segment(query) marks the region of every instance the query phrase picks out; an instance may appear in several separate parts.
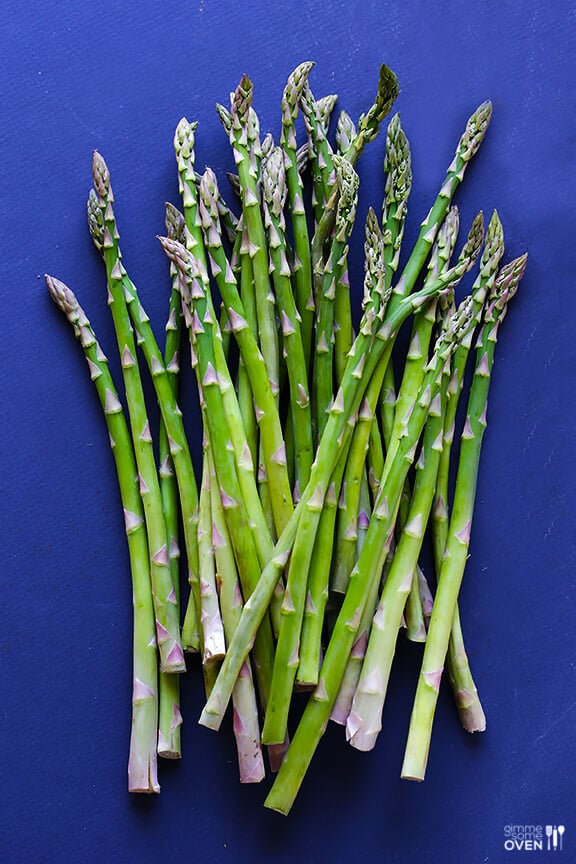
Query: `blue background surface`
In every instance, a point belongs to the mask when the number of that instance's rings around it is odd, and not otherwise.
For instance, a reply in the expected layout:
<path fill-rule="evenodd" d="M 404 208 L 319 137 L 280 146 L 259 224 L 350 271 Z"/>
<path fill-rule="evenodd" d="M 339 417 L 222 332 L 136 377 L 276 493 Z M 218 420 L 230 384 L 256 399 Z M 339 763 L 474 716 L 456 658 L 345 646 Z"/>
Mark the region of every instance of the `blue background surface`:
<path fill-rule="evenodd" d="M 0 482 L 2 549 L 0 659 L 0 861 L 15 862 L 223 862 L 272 861 L 283 864 L 436 860 L 451 864 L 506 861 L 504 825 L 564 823 L 564 860 L 576 861 L 575 767 L 576 682 L 575 655 L 574 412 L 576 355 L 572 328 L 576 263 L 576 111 L 574 54 L 576 13 L 572 2 L 340 2 L 266 3 L 255 0 L 71 3 L 4 0 L 0 58 L 2 124 L 0 128 L 2 469 Z M 353 118 L 370 105 L 381 60 L 397 71 L 402 91 L 397 105 L 412 146 L 414 185 L 409 208 L 407 249 L 433 200 L 468 114 L 487 97 L 494 102 L 494 118 L 486 140 L 457 197 L 465 226 L 479 209 L 498 208 L 507 237 L 507 258 L 529 251 L 529 267 L 498 344 L 470 559 L 461 600 L 468 649 L 488 719 L 488 732 L 472 738 L 461 731 L 448 687 L 441 691 L 426 782 L 402 782 L 399 775 L 421 648 L 406 646 L 395 669 L 380 740 L 370 755 L 347 748 L 339 728 L 329 728 L 289 819 L 261 808 L 267 786 L 239 787 L 231 732 L 216 735 L 196 725 L 202 702 L 198 671 L 185 676 L 182 762 L 162 765 L 160 797 L 133 798 L 125 791 L 130 712 L 131 597 L 126 546 L 112 460 L 100 408 L 69 325 L 47 298 L 42 273 L 50 272 L 73 286 L 110 354 L 114 343 L 101 267 L 84 223 L 92 149 L 100 149 L 111 169 L 125 258 L 155 327 L 161 332 L 167 303 L 167 267 L 155 236 L 163 231 L 164 200 L 178 201 L 172 134 L 182 114 L 199 121 L 197 165 L 211 164 L 221 179 L 232 166 L 231 151 L 213 108 L 247 71 L 255 82 L 255 103 L 264 130 L 279 131 L 281 92 L 289 72 L 304 58 L 317 61 L 311 82 L 316 97 L 334 91 Z M 359 225 L 370 202 L 379 208 L 382 196 L 383 136 L 367 150 L 359 166 L 362 184 Z M 351 259 L 361 284 L 361 236 L 357 230 Z M 190 410 L 186 419 L 198 453 L 197 417 Z"/>

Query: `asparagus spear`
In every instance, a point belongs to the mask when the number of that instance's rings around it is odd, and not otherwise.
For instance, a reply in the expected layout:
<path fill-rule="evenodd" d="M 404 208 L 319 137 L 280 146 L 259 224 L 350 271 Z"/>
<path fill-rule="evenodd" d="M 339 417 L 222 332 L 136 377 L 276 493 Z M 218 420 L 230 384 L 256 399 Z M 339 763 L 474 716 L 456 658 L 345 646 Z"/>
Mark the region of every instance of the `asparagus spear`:
<path fill-rule="evenodd" d="M 202 660 L 204 665 L 218 663 L 224 656 L 226 650 L 223 625 L 218 598 L 216 579 L 215 553 L 213 545 L 212 528 L 212 507 L 211 500 L 217 493 L 217 484 L 211 482 L 209 463 L 210 461 L 209 452 L 210 444 L 206 435 L 204 443 L 204 453 L 202 477 L 199 504 L 198 538 L 199 558 L 199 570 L 203 635 Z"/>
<path fill-rule="evenodd" d="M 391 301 L 391 309 L 395 308 L 400 299 L 408 295 L 413 289 L 417 279 L 434 243 L 438 230 L 446 215 L 456 190 L 463 179 L 467 166 L 480 147 L 486 133 L 492 113 L 492 104 L 488 100 L 479 106 L 469 119 L 457 146 L 455 155 L 448 169 L 443 184 L 433 205 L 423 222 L 415 244 L 400 277 L 395 284 Z"/>
<path fill-rule="evenodd" d="M 316 340 L 314 364 L 313 390 L 316 418 L 317 433 L 320 437 L 326 424 L 327 411 L 333 399 L 334 393 L 334 353 L 333 348 L 334 332 L 334 306 L 337 293 L 337 284 L 341 281 L 342 270 L 345 265 L 348 241 L 355 221 L 359 181 L 358 176 L 347 160 L 334 157 L 340 191 L 336 213 L 335 232 L 331 245 L 329 257 L 322 268 L 321 291 L 319 292 L 316 325 Z M 338 326 L 344 323 L 341 319 Z"/>
<path fill-rule="evenodd" d="M 331 196 L 336 180 L 332 158 L 333 154 L 332 149 L 327 137 L 327 131 L 318 105 L 306 80 L 300 91 L 300 104 L 304 119 L 308 140 L 308 158 L 312 173 L 312 202 L 316 226 L 320 225 L 325 207 Z M 312 249 L 312 267 L 313 271 L 316 264 L 313 244 Z"/>
<path fill-rule="evenodd" d="M 382 226 L 384 243 L 385 283 L 387 287 L 391 287 L 394 276 L 398 268 L 407 210 L 407 204 L 411 189 L 412 179 L 410 145 L 401 125 L 400 115 L 396 114 L 391 120 L 387 130 L 384 166 L 386 181 L 382 215 Z M 380 403 L 380 418 L 385 440 L 389 440 L 394 417 L 396 394 L 393 367 L 390 363 L 386 371 Z"/>
<path fill-rule="evenodd" d="M 362 479 L 372 423 L 374 416 L 371 396 L 367 395 L 363 409 L 359 414 L 359 422 L 355 430 L 349 456 L 346 463 L 342 490 L 340 498 L 336 545 L 337 550 L 331 581 L 331 590 L 338 593 L 345 593 L 348 577 L 355 563 L 357 542 L 357 525 Z M 383 294 L 385 287 L 385 272 L 383 253 L 383 237 L 374 211 L 370 209 L 366 218 L 364 252 L 365 256 L 364 306 L 368 303 L 373 292 L 379 291 L 384 306 L 387 301 L 390 293 Z M 381 374 L 379 379 L 373 375 L 367 390 L 377 398 L 382 382 Z"/>
<path fill-rule="evenodd" d="M 458 595 L 468 553 L 481 446 L 486 424 L 486 409 L 495 348 L 499 327 L 506 313 L 509 301 L 515 294 L 526 265 L 525 254 L 504 267 L 496 280 L 485 314 L 476 354 L 476 366 L 469 396 L 467 414 L 461 441 L 454 499 L 446 550 L 440 574 L 413 708 L 402 770 L 402 778 L 424 780 L 434 714 Z"/>
<path fill-rule="evenodd" d="M 281 149 L 274 149 L 263 165 L 261 178 L 264 208 L 264 218 L 267 229 L 270 255 L 270 267 L 281 320 L 284 353 L 289 382 L 290 408 L 290 418 L 293 430 L 297 489 L 304 489 L 309 479 L 313 456 L 312 426 L 308 383 L 308 371 L 309 361 L 304 346 L 304 341 L 307 337 L 303 331 L 303 321 L 293 295 L 286 255 L 285 223 L 283 212 L 289 187 Z"/>
<path fill-rule="evenodd" d="M 275 320 L 274 298 L 271 289 L 268 271 L 268 258 L 265 235 L 261 212 L 254 150 L 248 146 L 248 125 L 253 96 L 253 84 L 247 76 L 243 76 L 234 93 L 230 115 L 231 122 L 229 136 L 238 170 L 242 196 L 242 216 L 248 232 L 254 277 L 255 292 L 261 347 L 272 388 L 276 389 L 279 385 L 279 358 L 278 337 Z"/>
<path fill-rule="evenodd" d="M 304 192 L 298 164 L 295 121 L 296 122 L 300 97 L 313 65 L 310 61 L 297 66 L 289 77 L 282 98 L 282 131 L 280 143 L 284 153 L 286 186 L 289 204 L 290 219 L 294 241 L 294 251 L 295 259 L 293 268 L 294 294 L 301 321 L 301 338 L 306 369 L 310 368 L 314 306 L 312 290 L 312 276 L 309 233 L 304 205 Z"/>
<path fill-rule="evenodd" d="M 394 449 L 397 444 L 398 436 L 412 407 L 422 379 L 429 352 L 429 347 L 436 318 L 438 301 L 433 300 L 415 318 L 403 373 L 396 399 L 392 427 L 386 442 L 388 448 Z M 428 266 L 427 279 L 433 280 L 442 272 L 447 269 L 456 241 L 459 229 L 459 215 L 456 207 L 452 207 L 448 212 L 435 241 Z M 406 604 L 405 614 L 408 638 L 413 641 L 425 642 L 426 632 L 418 579 L 412 581 Z M 400 528 L 407 519 L 410 502 L 410 489 L 407 481 L 400 511 Z M 478 218 L 478 224 L 484 224 L 481 214 Z"/>
<path fill-rule="evenodd" d="M 223 433 L 228 426 L 235 462 L 235 468 L 247 517 L 253 529 L 253 538 L 261 566 L 268 559 L 272 544 L 268 525 L 259 500 L 254 478 L 254 466 L 251 450 L 247 440 L 241 412 L 227 365 L 220 328 L 215 325 L 216 317 L 209 284 L 197 190 L 194 180 L 194 149 L 196 125 L 182 118 L 177 127 L 174 141 L 179 174 L 179 185 L 183 200 L 187 229 L 186 246 L 160 237 L 164 250 L 179 270 L 183 292 L 184 311 L 188 313 L 188 327 L 192 341 L 201 350 L 203 371 L 196 365 L 196 374 L 200 387 L 204 373 L 211 370 L 210 377 L 216 376 L 220 386 L 211 399 L 219 403 L 216 415 L 209 414 L 209 422 L 218 426 L 217 433 Z M 215 455 L 217 461 L 228 460 L 228 456 L 217 447 Z M 208 330 L 203 326 L 208 323 Z"/>
<path fill-rule="evenodd" d="M 179 504 L 178 489 L 170 453 L 169 438 L 165 425 L 161 421 L 159 435 L 159 478 L 163 509 L 166 524 L 171 578 L 178 602 L 180 602 L 180 553 L 178 541 Z M 181 743 L 180 676 L 159 673 L 159 714 L 158 755 L 167 758 L 181 758 Z M 166 326 L 166 337 L 164 353 L 164 361 L 169 371 L 172 388 L 177 398 L 181 325 L 180 297 L 177 282 L 178 276 L 175 268 L 171 267 L 172 287 L 169 304 L 169 313 Z M 184 650 L 199 650 L 198 624 L 195 599 L 190 595 L 181 635 Z M 166 203 L 166 226 L 168 234 L 176 238 L 181 237 L 184 230 L 184 220 L 182 215 L 173 205 Z"/>
<path fill-rule="evenodd" d="M 151 556 L 151 572 L 161 670 L 168 672 L 184 672 L 186 667 L 181 643 L 176 598 L 170 575 L 167 538 L 157 471 L 140 375 L 136 358 L 136 348 L 124 291 L 124 281 L 119 261 L 118 234 L 112 210 L 113 197 L 107 168 L 101 156 L 96 152 L 93 159 L 93 174 L 98 203 L 104 218 L 102 250 L 106 266 L 110 305 L 120 354 L 132 434 Z"/>
<path fill-rule="evenodd" d="M 232 694 L 234 718 L 233 727 L 237 749 L 240 783 L 259 782 L 264 776 L 265 771 L 260 741 L 258 710 L 250 660 L 247 659 L 241 669 Z M 212 511 L 212 529 L 211 536 L 214 553 L 222 616 L 227 642 L 231 639 L 240 618 L 243 604 L 242 595 L 234 553 L 231 545 L 222 503 L 218 493 L 210 496 Z M 208 450 L 209 469 L 212 489 L 217 488 L 217 484 L 213 460 Z"/>
<path fill-rule="evenodd" d="M 160 792 L 157 775 L 157 741 L 158 719 L 156 627 L 150 580 L 150 561 L 142 501 L 137 481 L 137 470 L 131 437 L 120 401 L 106 359 L 87 317 L 70 288 L 60 281 L 47 275 L 46 282 L 51 297 L 69 320 L 86 356 L 92 380 L 96 388 L 107 425 L 116 467 L 125 522 L 132 577 L 133 597 L 133 670 L 132 723 L 128 769 L 128 788 L 130 792 Z"/>
<path fill-rule="evenodd" d="M 432 536 L 436 573 L 440 573 L 448 532 L 448 487 L 450 456 L 459 397 L 462 390 L 466 363 L 473 336 L 472 332 L 458 347 L 452 360 L 452 371 L 444 427 L 444 444 L 440 459 L 435 496 L 435 503 L 432 513 Z M 469 665 L 463 638 L 458 607 L 456 607 L 448 651 L 448 670 L 462 724 L 467 731 L 484 731 L 486 720 Z M 481 258 L 479 274 L 472 288 L 475 324 L 479 320 L 484 301 L 496 278 L 499 263 L 504 253 L 503 231 L 498 214 L 494 211 L 487 230 L 485 245 Z"/>

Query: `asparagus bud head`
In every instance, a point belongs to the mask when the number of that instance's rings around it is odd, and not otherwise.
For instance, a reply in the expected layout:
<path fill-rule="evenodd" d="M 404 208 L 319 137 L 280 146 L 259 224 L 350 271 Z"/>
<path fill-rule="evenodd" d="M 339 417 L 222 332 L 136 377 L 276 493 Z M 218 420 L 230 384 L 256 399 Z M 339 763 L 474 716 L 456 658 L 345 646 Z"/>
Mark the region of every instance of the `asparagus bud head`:
<path fill-rule="evenodd" d="M 98 196 L 100 207 L 106 206 L 107 202 L 113 202 L 114 199 L 110 182 L 110 173 L 103 156 L 97 151 L 93 151 L 92 170 L 94 184 L 94 188 Z"/>
<path fill-rule="evenodd" d="M 339 153 L 344 154 L 348 151 L 357 132 L 355 124 L 349 114 L 345 110 L 341 110 L 338 120 L 336 131 L 336 143 Z"/>
<path fill-rule="evenodd" d="M 296 119 L 298 111 L 298 103 L 300 99 L 303 88 L 314 65 L 313 61 L 305 61 L 297 66 L 289 76 L 282 97 L 282 112 L 283 122 L 287 125 Z"/>
<path fill-rule="evenodd" d="M 105 229 L 103 216 L 98 197 L 94 188 L 92 188 L 89 193 L 87 204 L 87 212 L 89 231 L 94 244 L 99 253 L 103 255 L 104 243 L 104 231 Z"/>
<path fill-rule="evenodd" d="M 464 132 L 460 140 L 456 151 L 459 156 L 466 161 L 470 160 L 478 150 L 485 136 L 492 114 L 493 107 L 491 101 L 484 101 L 471 116 L 468 121 Z"/>

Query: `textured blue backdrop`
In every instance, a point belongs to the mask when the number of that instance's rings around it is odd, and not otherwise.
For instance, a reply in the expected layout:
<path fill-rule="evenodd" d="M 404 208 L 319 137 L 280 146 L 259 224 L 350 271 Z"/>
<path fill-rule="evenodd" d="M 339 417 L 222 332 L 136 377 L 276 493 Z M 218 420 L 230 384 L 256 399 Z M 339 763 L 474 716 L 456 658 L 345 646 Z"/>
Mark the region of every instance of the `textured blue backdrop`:
<path fill-rule="evenodd" d="M 574 316 L 576 189 L 575 10 L 571 1 L 393 2 L 326 0 L 299 3 L 216 0 L 76 3 L 4 0 L 0 60 L 2 123 L 0 128 L 2 473 L 2 547 L 0 659 L 0 860 L 14 862 L 213 862 L 274 861 L 278 864 L 437 860 L 452 864 L 504 861 L 504 825 L 564 823 L 564 858 L 576 861 L 574 604 L 576 563 L 573 508 L 576 351 L 567 321 Z M 102 272 L 84 224 L 92 149 L 101 149 L 111 168 L 126 257 L 155 327 L 163 321 L 167 295 L 166 264 L 155 236 L 162 232 L 164 200 L 178 201 L 171 135 L 181 115 L 199 120 L 197 164 L 209 163 L 221 178 L 233 163 L 214 109 L 247 71 L 255 82 L 255 101 L 264 128 L 279 131 L 279 95 L 289 72 L 302 59 L 315 59 L 314 94 L 338 92 L 341 104 L 355 117 L 370 103 L 381 60 L 397 71 L 402 90 L 397 106 L 412 144 L 414 179 L 407 240 L 413 239 L 437 189 L 466 117 L 481 100 L 492 98 L 495 115 L 487 139 L 457 198 L 466 224 L 478 209 L 498 208 L 505 227 L 509 257 L 529 250 L 528 270 L 499 342 L 463 610 L 467 641 L 488 718 L 488 732 L 472 739 L 460 730 L 448 689 L 441 693 L 426 783 L 401 782 L 399 774 L 420 648 L 412 646 L 395 670 L 383 732 L 373 754 L 347 749 L 339 728 L 329 728 L 289 819 L 263 810 L 264 787 L 238 787 L 231 734 L 216 735 L 195 725 L 202 701 L 198 672 L 186 676 L 182 763 L 162 765 L 160 798 L 130 798 L 124 789 L 130 713 L 130 590 L 125 539 L 107 436 L 78 346 L 44 291 L 44 271 L 60 276 L 77 291 L 106 347 L 113 344 Z M 381 201 L 383 142 L 378 140 L 363 157 L 360 213 Z M 351 259 L 359 271 L 361 247 L 358 235 Z M 192 436 L 197 418 L 186 416 Z"/>

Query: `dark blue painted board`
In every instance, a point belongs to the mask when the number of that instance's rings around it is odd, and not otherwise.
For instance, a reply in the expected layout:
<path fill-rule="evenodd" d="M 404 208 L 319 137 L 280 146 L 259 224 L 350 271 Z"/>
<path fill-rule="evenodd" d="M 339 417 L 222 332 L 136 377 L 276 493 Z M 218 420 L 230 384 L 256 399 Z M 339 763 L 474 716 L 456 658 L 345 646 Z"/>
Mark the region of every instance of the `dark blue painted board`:
<path fill-rule="evenodd" d="M 575 352 L 570 323 L 574 315 L 576 149 L 573 4 L 376 2 L 236 3 L 199 0 L 193 3 L 17 3 L 5 0 L 0 58 L 2 125 L 0 132 L 1 294 L 2 488 L 1 780 L 0 859 L 13 862 L 151 862 L 164 859 L 197 862 L 365 862 L 431 860 L 462 864 L 505 861 L 504 828 L 510 824 L 565 824 L 564 857 L 576 861 L 574 808 L 574 598 L 576 554 L 573 519 Z M 370 105 L 381 60 L 396 70 L 402 89 L 397 105 L 412 146 L 414 183 L 406 240 L 413 240 L 443 177 L 466 117 L 486 97 L 495 103 L 491 130 L 458 195 L 463 224 L 497 206 L 504 224 L 509 257 L 529 251 L 529 266 L 498 345 L 469 566 L 461 598 L 467 643 L 488 717 L 487 734 L 471 738 L 460 730 L 448 687 L 441 692 L 426 782 L 418 785 L 400 781 L 399 773 L 420 654 L 418 646 L 404 646 L 395 669 L 381 737 L 373 754 L 348 749 L 338 728 L 328 729 L 289 820 L 262 809 L 265 787 L 239 787 L 231 732 L 217 736 L 195 725 L 202 703 L 198 670 L 184 679 L 184 760 L 161 766 L 162 795 L 154 800 L 130 798 L 125 789 L 130 703 L 130 591 L 127 553 L 107 436 L 85 367 L 68 326 L 46 297 L 42 273 L 51 271 L 74 287 L 111 355 L 114 343 L 102 274 L 84 223 L 92 149 L 101 149 L 111 168 L 125 258 L 156 329 L 161 332 L 167 300 L 167 270 L 156 236 L 163 231 L 163 201 L 178 199 L 171 135 L 181 115 L 199 120 L 197 164 L 210 164 L 222 180 L 234 162 L 213 106 L 224 101 L 244 71 L 252 76 L 263 129 L 279 133 L 280 93 L 290 70 L 304 58 L 317 61 L 311 80 L 316 96 L 335 91 L 353 117 Z M 383 138 L 362 157 L 359 226 L 369 204 L 379 208 L 383 190 Z M 357 229 L 351 258 L 357 292 L 361 284 L 361 232 Z M 198 454 L 198 417 L 190 411 L 185 417 Z"/>

